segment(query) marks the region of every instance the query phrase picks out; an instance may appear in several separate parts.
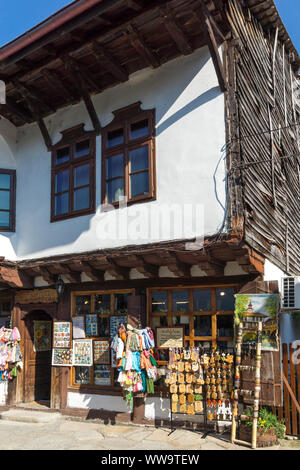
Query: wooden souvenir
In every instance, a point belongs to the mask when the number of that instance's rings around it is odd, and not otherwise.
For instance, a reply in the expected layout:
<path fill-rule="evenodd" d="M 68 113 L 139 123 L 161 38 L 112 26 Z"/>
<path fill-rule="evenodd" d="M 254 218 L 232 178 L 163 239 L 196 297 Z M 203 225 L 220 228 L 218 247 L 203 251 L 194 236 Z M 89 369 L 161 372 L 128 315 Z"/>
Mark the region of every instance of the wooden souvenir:
<path fill-rule="evenodd" d="M 184 394 L 180 394 L 179 397 L 179 403 L 181 404 L 185 404 L 186 402 L 186 395 Z"/>
<path fill-rule="evenodd" d="M 179 373 L 178 376 L 178 383 L 182 384 L 185 383 L 185 377 L 183 373 Z"/>
<path fill-rule="evenodd" d="M 191 404 L 195 402 L 195 399 L 194 394 L 188 394 L 187 399 L 189 404 Z"/>
<path fill-rule="evenodd" d="M 185 361 L 190 360 L 191 356 L 190 352 L 189 350 L 185 350 L 183 354 L 185 355 L 183 356 Z"/>
<path fill-rule="evenodd" d="M 175 384 L 177 380 L 177 375 L 176 373 L 172 373 L 171 375 L 170 382 L 171 384 Z"/>
<path fill-rule="evenodd" d="M 191 354 L 191 359 L 193 362 L 197 362 L 199 357 L 198 353 L 196 351 L 192 351 Z"/>
<path fill-rule="evenodd" d="M 186 393 L 186 388 L 185 384 L 180 384 L 179 387 L 179 393 L 183 394 Z"/>
<path fill-rule="evenodd" d="M 187 373 L 186 376 L 186 382 L 189 384 L 191 384 L 193 379 L 193 374 Z"/>
<path fill-rule="evenodd" d="M 185 364 L 185 370 L 186 372 L 190 372 L 191 370 L 191 363 L 187 362 Z"/>
<path fill-rule="evenodd" d="M 181 404 L 180 407 L 180 413 L 186 413 L 186 404 L 184 403 L 185 404 Z"/>
<path fill-rule="evenodd" d="M 186 393 L 194 393 L 194 386 L 191 384 L 187 384 L 186 387 Z"/>
<path fill-rule="evenodd" d="M 172 413 L 177 413 L 178 407 L 177 402 L 172 402 Z"/>
<path fill-rule="evenodd" d="M 184 362 L 181 361 L 177 363 L 177 369 L 179 372 L 183 372 L 185 368 Z"/>
<path fill-rule="evenodd" d="M 192 365 L 192 371 L 194 372 L 198 371 L 199 367 L 198 363 L 197 362 L 193 362 Z"/>
<path fill-rule="evenodd" d="M 194 392 L 194 393 L 199 394 L 201 394 L 203 389 L 202 390 L 202 386 L 201 385 L 197 385 L 196 387 L 195 385 Z"/>
<path fill-rule="evenodd" d="M 201 401 L 196 401 L 194 405 L 195 409 L 195 412 L 199 413 L 203 412 L 203 402 Z"/>
<path fill-rule="evenodd" d="M 172 394 L 172 402 L 178 402 L 178 394 Z"/>
<path fill-rule="evenodd" d="M 177 393 L 177 388 L 178 388 L 176 384 L 172 384 L 170 387 L 170 393 L 175 394 Z"/>
<path fill-rule="evenodd" d="M 188 405 L 187 408 L 187 414 L 190 415 L 194 415 L 195 413 L 195 409 L 193 405 Z"/>

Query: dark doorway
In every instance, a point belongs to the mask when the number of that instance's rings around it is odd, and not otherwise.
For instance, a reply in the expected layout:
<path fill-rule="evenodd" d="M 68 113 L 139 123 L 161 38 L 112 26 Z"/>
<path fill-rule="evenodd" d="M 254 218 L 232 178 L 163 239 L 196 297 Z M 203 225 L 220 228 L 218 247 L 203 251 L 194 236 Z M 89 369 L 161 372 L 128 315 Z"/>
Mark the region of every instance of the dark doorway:
<path fill-rule="evenodd" d="M 30 312 L 25 318 L 25 342 L 24 346 L 25 360 L 25 387 L 24 394 L 25 402 L 34 402 L 49 401 L 50 399 L 51 381 L 51 375 L 52 325 L 52 319 L 44 310 L 36 310 Z M 50 342 L 48 351 L 41 351 L 35 350 L 34 343 L 34 321 L 42 321 L 51 322 L 49 325 L 51 329 L 49 333 Z"/>

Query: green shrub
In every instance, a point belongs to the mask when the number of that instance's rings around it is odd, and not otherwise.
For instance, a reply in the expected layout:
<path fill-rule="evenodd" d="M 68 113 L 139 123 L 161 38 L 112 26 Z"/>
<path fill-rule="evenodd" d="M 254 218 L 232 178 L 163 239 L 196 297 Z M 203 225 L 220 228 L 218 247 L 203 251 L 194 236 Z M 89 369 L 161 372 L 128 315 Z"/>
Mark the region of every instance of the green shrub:
<path fill-rule="evenodd" d="M 285 428 L 283 420 L 279 421 L 277 417 L 273 413 L 269 411 L 265 408 L 260 408 L 258 416 L 258 428 L 264 435 L 269 429 L 274 429 L 276 434 L 278 438 L 283 439 L 285 434 Z M 249 416 L 249 418 L 253 418 L 253 407 L 246 409 L 243 415 Z M 243 423 L 247 426 L 252 427 L 252 421 L 248 420 Z"/>

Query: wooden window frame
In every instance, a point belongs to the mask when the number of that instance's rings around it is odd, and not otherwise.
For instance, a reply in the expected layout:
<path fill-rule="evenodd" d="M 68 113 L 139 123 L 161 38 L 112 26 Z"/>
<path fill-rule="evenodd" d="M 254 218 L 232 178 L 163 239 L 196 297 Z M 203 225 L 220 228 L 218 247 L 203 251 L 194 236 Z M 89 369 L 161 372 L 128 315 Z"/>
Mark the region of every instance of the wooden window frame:
<path fill-rule="evenodd" d="M 103 206 L 110 205 L 115 207 L 119 207 L 119 201 L 112 202 L 108 202 L 107 198 L 106 183 L 115 179 L 124 178 L 124 195 L 126 198 L 126 205 L 142 202 L 147 202 L 156 199 L 156 174 L 155 151 L 155 110 L 142 110 L 139 102 L 129 106 L 113 112 L 115 117 L 113 121 L 102 130 L 102 202 Z M 149 171 L 149 194 L 130 197 L 130 176 L 134 173 L 130 173 L 129 156 L 130 151 L 146 146 L 147 144 L 149 149 L 148 155 L 149 155 L 148 167 L 133 174 Z M 120 154 L 121 152 L 124 156 L 124 171 L 123 176 L 107 179 L 106 176 L 106 170 L 107 160 L 112 157 Z M 148 135 L 130 141 L 130 126 L 134 123 L 148 119 Z M 108 132 L 123 128 L 124 134 L 124 141 L 122 144 L 110 147 L 107 147 L 107 140 Z"/>
<path fill-rule="evenodd" d="M 84 316 L 84 314 L 76 315 L 75 309 L 76 307 L 76 296 L 91 296 L 91 306 L 90 313 L 95 314 L 102 318 L 108 318 L 112 316 L 126 316 L 129 314 L 116 314 L 114 308 L 114 296 L 117 294 L 126 294 L 135 295 L 135 289 L 131 288 L 129 289 L 98 290 L 88 291 L 75 291 L 71 293 L 71 318 L 78 316 Z M 85 384 L 75 383 L 75 366 L 71 367 L 70 380 L 69 386 L 73 389 L 85 389 L 96 390 L 100 392 L 110 392 L 108 391 L 122 392 L 121 387 L 115 386 L 114 383 L 114 372 L 116 368 L 111 367 L 111 363 L 106 365 L 110 367 L 110 376 L 111 380 L 110 385 L 98 385 L 94 384 L 94 365 L 90 367 L 90 378 L 91 380 L 89 384 Z M 99 294 L 106 295 L 110 295 L 110 314 L 104 314 L 95 312 L 95 296 Z M 94 341 L 100 340 L 112 342 L 110 337 L 89 337 L 85 338 Z"/>
<path fill-rule="evenodd" d="M 10 206 L 8 210 L 2 210 L 5 212 L 9 212 L 9 226 L 0 226 L 0 232 L 15 232 L 16 218 L 16 170 L 4 169 L 0 169 L 0 174 L 6 174 L 10 175 L 11 179 L 10 189 L 6 191 L 10 191 Z"/>
<path fill-rule="evenodd" d="M 53 147 L 52 156 L 51 185 L 51 223 L 63 220 L 95 213 L 95 181 L 96 149 L 96 135 L 95 131 L 87 132 L 83 130 L 84 124 L 80 125 L 62 132 L 63 137 L 60 142 Z M 74 196 L 75 192 L 74 183 L 74 173 L 76 168 L 86 164 L 90 164 L 90 184 L 75 189 L 81 189 L 88 186 L 90 191 L 89 198 L 89 207 L 86 209 L 74 210 Z M 62 194 L 67 192 L 69 196 L 69 205 L 67 214 L 55 215 L 55 198 L 58 194 Z M 55 185 L 56 175 L 64 171 L 69 171 L 69 190 L 58 193 L 55 192 Z M 89 154 L 75 158 L 75 150 L 76 144 L 89 139 L 90 146 L 90 150 Z M 70 156 L 68 161 L 60 164 L 56 164 L 56 157 L 57 151 L 66 147 L 70 147 Z"/>
<path fill-rule="evenodd" d="M 239 288 L 238 284 L 219 284 L 217 285 L 204 285 L 196 286 L 176 287 L 147 288 L 147 295 L 148 302 L 147 313 L 147 324 L 152 328 L 152 318 L 163 316 L 167 318 L 167 327 L 173 327 L 173 316 L 178 316 L 180 315 L 189 316 L 189 336 L 184 335 L 184 343 L 188 342 L 190 347 L 194 347 L 196 341 L 210 342 L 213 347 L 217 346 L 218 341 L 227 342 L 233 342 L 234 338 L 232 337 L 218 337 L 217 332 L 217 317 L 220 315 L 225 315 L 234 316 L 234 310 L 217 310 L 216 303 L 216 295 L 217 289 L 232 289 L 236 292 Z M 193 290 L 211 290 L 211 309 L 208 311 L 195 311 L 194 308 Z M 189 295 L 189 308 L 187 312 L 177 312 L 172 310 L 172 291 L 188 291 Z M 194 321 L 194 316 L 210 316 L 212 321 L 211 326 L 211 336 L 195 336 Z M 152 312 L 152 292 L 159 292 L 159 291 L 168 293 L 168 307 L 167 312 Z M 158 361 L 158 365 L 166 365 L 169 363 L 165 361 Z"/>

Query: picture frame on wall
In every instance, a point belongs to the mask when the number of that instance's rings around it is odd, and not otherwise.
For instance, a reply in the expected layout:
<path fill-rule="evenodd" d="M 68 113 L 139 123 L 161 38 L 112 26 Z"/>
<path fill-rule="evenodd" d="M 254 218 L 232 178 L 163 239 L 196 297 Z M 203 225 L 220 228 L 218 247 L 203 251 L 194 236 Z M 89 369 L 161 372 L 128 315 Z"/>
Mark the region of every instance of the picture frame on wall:
<path fill-rule="evenodd" d="M 73 363 L 73 353 L 72 349 L 54 348 L 53 347 L 52 354 L 52 366 L 67 367 L 71 367 Z"/>
<path fill-rule="evenodd" d="M 53 348 L 63 348 L 70 349 L 71 347 L 71 322 L 54 322 L 53 333 Z"/>
<path fill-rule="evenodd" d="M 86 337 L 96 337 L 99 335 L 98 320 L 98 315 L 96 314 L 86 314 L 85 317 L 85 333 Z"/>
<path fill-rule="evenodd" d="M 90 339 L 79 339 L 77 340 L 73 340 L 73 366 L 82 366 L 91 367 L 93 364 L 93 349 L 92 340 Z"/>
<path fill-rule="evenodd" d="M 85 330 L 85 318 L 82 316 L 78 316 L 73 318 L 72 317 L 73 333 L 73 339 L 83 339 L 86 337 Z"/>
<path fill-rule="evenodd" d="M 95 365 L 109 365 L 110 363 L 110 342 L 106 340 L 94 340 L 93 342 L 94 362 Z"/>

